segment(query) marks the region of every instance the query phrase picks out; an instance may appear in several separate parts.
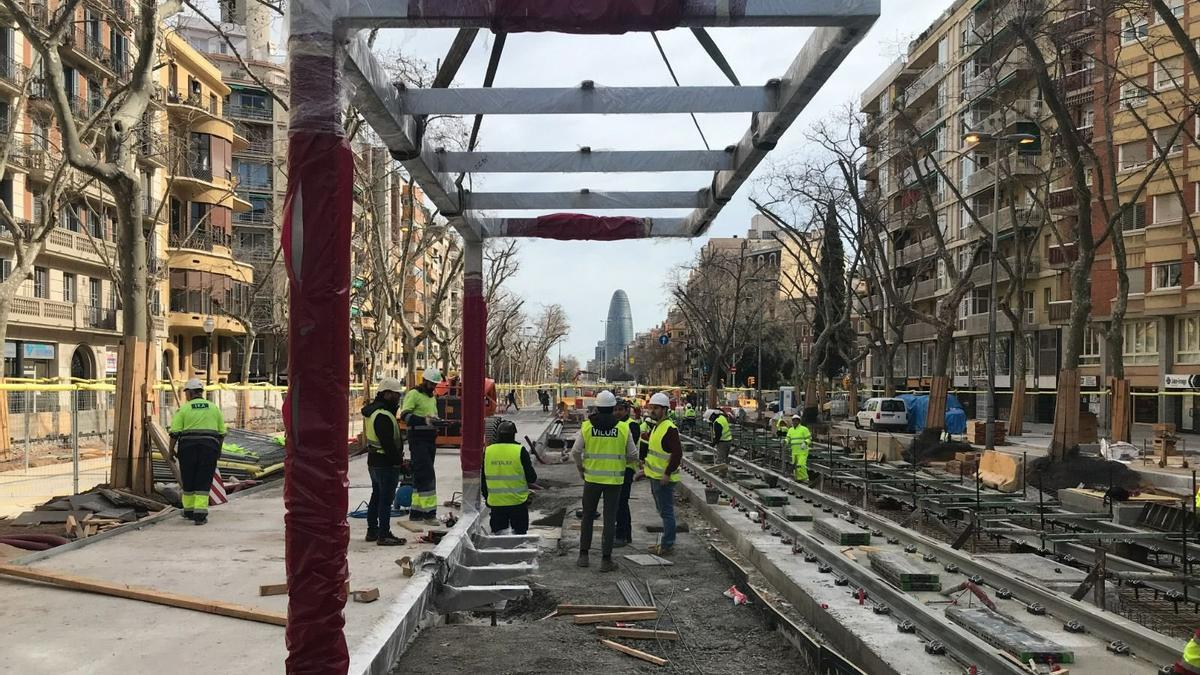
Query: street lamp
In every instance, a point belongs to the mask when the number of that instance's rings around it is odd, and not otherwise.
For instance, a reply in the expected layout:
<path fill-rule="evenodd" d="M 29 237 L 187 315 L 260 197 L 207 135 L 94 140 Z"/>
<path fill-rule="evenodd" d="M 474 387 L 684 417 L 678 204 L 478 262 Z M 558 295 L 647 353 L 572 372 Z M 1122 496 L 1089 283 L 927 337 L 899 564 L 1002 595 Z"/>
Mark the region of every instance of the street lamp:
<path fill-rule="evenodd" d="M 985 449 L 995 450 L 996 402 L 997 300 L 997 269 L 999 214 L 999 198 L 1001 174 L 999 164 L 1002 160 L 1000 149 L 1002 144 L 1030 145 L 1036 142 L 1038 137 L 1029 133 L 996 134 L 984 132 L 968 132 L 963 137 L 964 142 L 974 145 L 990 142 L 996 162 L 995 181 L 993 187 L 993 194 L 990 253 L 991 251 L 988 324 L 988 365 L 987 410 L 985 428 Z"/>
<path fill-rule="evenodd" d="M 215 320 L 210 316 L 203 321 L 202 327 L 206 335 L 206 385 L 211 386 L 212 382 L 213 359 L 212 340 L 213 333 L 215 329 Z"/>

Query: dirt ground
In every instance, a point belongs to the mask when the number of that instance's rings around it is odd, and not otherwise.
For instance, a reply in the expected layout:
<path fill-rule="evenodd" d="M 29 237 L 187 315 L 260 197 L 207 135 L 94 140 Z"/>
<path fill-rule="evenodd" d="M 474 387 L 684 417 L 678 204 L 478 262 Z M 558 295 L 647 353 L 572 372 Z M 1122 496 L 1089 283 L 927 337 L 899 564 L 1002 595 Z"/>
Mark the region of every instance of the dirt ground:
<path fill-rule="evenodd" d="M 573 466 L 536 467 L 543 484 L 553 486 L 536 496 L 533 520 L 552 521 L 554 511 L 567 510 L 559 550 L 543 550 L 537 572 L 526 579 L 535 592 L 531 598 L 509 605 L 496 628 L 480 617 L 464 617 L 464 622 L 423 630 L 392 671 L 396 675 L 482 672 L 511 674 L 684 672 L 693 673 L 809 673 L 814 672 L 783 637 L 768 628 L 756 606 L 735 606 L 721 594 L 733 584 L 732 577 L 713 555 L 706 540 L 714 533 L 677 498 L 679 522 L 687 522 L 692 531 L 678 534 L 671 567 L 642 567 L 623 559 L 622 555 L 644 553 L 659 535 L 646 532 L 646 524 L 659 523 L 646 482 L 635 483 L 630 504 L 634 523 L 634 544 L 614 551 L 620 570 L 602 575 L 598 570 L 600 529 L 594 535 L 591 568 L 576 568 L 579 531 L 575 514 L 582 488 Z M 545 618 L 559 603 L 625 605 L 616 582 L 626 578 L 643 587 L 649 581 L 660 613 L 658 628 L 679 631 L 681 641 L 616 640 L 670 661 L 663 669 L 602 647 L 592 627 L 574 625 L 569 618 Z M 649 621 L 638 626 L 653 627 Z"/>

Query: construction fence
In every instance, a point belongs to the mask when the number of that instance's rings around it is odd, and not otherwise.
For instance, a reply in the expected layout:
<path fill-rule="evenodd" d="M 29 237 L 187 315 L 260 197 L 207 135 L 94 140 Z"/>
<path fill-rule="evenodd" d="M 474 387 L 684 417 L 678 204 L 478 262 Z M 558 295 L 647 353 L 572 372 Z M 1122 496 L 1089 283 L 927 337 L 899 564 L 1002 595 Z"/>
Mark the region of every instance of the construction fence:
<path fill-rule="evenodd" d="M 0 384 L 0 516 L 15 514 L 52 497 L 84 491 L 108 481 L 111 463 L 116 389 L 111 381 L 71 381 L 21 380 L 9 378 Z M 287 387 L 272 385 L 219 384 L 208 387 L 206 396 L 220 408 L 229 426 L 270 435 L 284 432 L 282 410 Z M 179 383 L 160 382 L 155 389 L 153 418 L 166 430 L 183 396 Z M 348 437 L 361 432 L 362 388 L 352 388 L 347 403 L 350 414 Z"/>

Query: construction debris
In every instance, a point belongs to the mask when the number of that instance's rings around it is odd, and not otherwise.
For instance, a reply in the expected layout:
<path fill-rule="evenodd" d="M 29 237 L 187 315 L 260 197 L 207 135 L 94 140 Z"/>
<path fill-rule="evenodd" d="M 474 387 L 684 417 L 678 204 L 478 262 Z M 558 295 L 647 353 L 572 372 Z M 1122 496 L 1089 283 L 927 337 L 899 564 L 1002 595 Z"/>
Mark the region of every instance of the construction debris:
<path fill-rule="evenodd" d="M 660 666 L 668 665 L 668 660 L 647 653 L 609 640 L 601 640 L 601 644 L 611 649 L 622 652 L 629 655 L 642 660 Z"/>
<path fill-rule="evenodd" d="M 641 566 L 673 566 L 673 562 L 659 556 L 651 554 L 635 554 L 622 556 L 627 560 Z"/>
<path fill-rule="evenodd" d="M 557 614 L 561 616 L 629 612 L 642 612 L 655 611 L 655 607 L 649 606 L 594 605 L 573 605 L 566 604 L 562 605 L 558 605 L 556 609 Z"/>
<path fill-rule="evenodd" d="M 632 622 L 654 620 L 658 618 L 658 612 L 654 609 L 648 610 L 611 612 L 602 613 L 573 615 L 573 623 L 578 625 L 624 621 Z"/>
<path fill-rule="evenodd" d="M 597 634 L 608 637 L 621 637 L 631 639 L 676 640 L 680 639 L 679 635 L 676 631 L 618 627 L 597 626 L 596 629 Z"/>
<path fill-rule="evenodd" d="M 371 587 L 371 588 L 356 590 L 351 593 L 352 598 L 354 602 L 363 603 L 368 603 L 373 602 L 379 599 L 380 595 L 379 589 L 376 587 Z"/>

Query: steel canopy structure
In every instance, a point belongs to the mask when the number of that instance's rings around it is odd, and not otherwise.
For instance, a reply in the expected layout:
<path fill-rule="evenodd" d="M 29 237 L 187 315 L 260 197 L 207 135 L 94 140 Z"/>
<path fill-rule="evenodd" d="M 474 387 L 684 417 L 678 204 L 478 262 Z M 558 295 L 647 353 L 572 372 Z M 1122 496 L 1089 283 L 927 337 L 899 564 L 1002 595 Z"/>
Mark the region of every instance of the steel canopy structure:
<path fill-rule="evenodd" d="M 654 237 L 692 237 L 702 235 L 879 16 L 879 0 L 297 0 L 289 4 L 290 105 L 288 193 L 284 208 L 284 254 L 291 287 L 289 389 L 285 412 L 289 440 L 285 479 L 286 562 L 289 594 L 288 672 L 346 672 L 350 662 L 342 632 L 348 534 L 346 431 L 348 425 L 350 241 L 354 165 L 340 116 L 349 100 L 464 240 L 462 506 L 468 514 L 479 509 L 479 473 L 483 443 L 483 395 L 486 310 L 483 299 L 483 241 L 495 237 L 538 237 L 569 240 L 609 240 Z M 600 87 L 587 80 L 575 87 L 505 88 L 491 87 L 505 34 L 544 31 L 578 34 L 614 34 L 665 30 L 687 26 L 730 80 L 731 86 L 675 87 Z M 426 117 L 437 115 L 626 115 L 749 112 L 750 124 L 737 143 L 721 150 L 677 150 L 480 152 L 448 152 L 422 143 Z M 535 174 L 706 172 L 712 178 L 693 190 L 498 192 L 472 192 L 463 188 L 463 175 L 512 172 Z M 761 86 L 741 86 L 704 28 L 816 27 L 783 74 Z M 364 28 L 458 28 L 458 32 L 429 89 L 411 89 L 395 84 L 372 52 Z M 449 88 L 480 30 L 492 30 L 497 37 L 483 88 Z M 663 210 L 691 209 L 686 217 L 599 216 L 574 213 L 583 210 Z M 491 217 L 483 212 L 546 211 L 540 216 Z"/>

